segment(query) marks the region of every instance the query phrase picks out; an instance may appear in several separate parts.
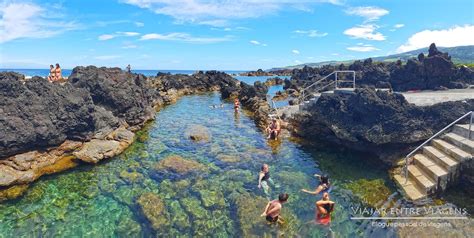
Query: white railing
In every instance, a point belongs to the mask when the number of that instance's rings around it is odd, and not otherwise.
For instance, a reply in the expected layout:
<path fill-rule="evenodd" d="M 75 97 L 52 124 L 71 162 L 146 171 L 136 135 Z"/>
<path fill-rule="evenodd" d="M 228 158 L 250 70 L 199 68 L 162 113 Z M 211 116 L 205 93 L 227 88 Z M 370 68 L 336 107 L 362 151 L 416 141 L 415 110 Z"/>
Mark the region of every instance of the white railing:
<path fill-rule="evenodd" d="M 409 161 L 412 156 L 419 150 L 424 146 L 430 142 L 435 138 L 453 126 L 457 123 L 465 118 L 470 115 L 469 129 L 468 136 L 469 140 L 471 137 L 471 130 L 473 122 L 474 112 L 474 111 L 470 111 L 464 115 L 454 121 L 447 126 L 442 129 L 435 134 L 424 142 L 419 146 L 409 153 L 405 158 L 404 174 L 405 176 L 405 184 L 408 180 L 408 165 L 409 165 L 411 161 Z"/>
<path fill-rule="evenodd" d="M 352 83 L 352 87 L 354 90 L 356 86 L 355 79 L 355 73 L 357 72 L 350 70 L 336 70 L 338 71 L 334 71 L 330 74 L 318 80 L 310 85 L 306 87 L 302 90 L 302 95 L 298 100 L 300 103 L 305 101 L 308 96 L 309 96 L 308 93 L 309 89 L 313 88 L 322 83 L 328 78 L 333 75 L 335 75 L 335 80 L 324 85 L 318 88 L 318 90 L 321 90 L 326 88 L 334 84 L 335 84 L 335 89 L 339 89 L 339 85 L 338 83 L 344 82 L 348 82 Z M 352 73 L 353 75 L 352 80 L 342 80 L 338 79 L 338 73 Z"/>

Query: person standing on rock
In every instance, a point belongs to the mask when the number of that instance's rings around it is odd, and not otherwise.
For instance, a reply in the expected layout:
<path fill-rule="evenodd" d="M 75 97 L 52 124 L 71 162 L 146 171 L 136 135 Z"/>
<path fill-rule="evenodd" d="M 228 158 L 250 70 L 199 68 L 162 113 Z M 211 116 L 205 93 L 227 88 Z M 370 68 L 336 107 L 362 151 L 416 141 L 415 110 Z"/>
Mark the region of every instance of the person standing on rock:
<path fill-rule="evenodd" d="M 126 68 L 126 71 L 129 73 L 131 73 L 131 67 L 129 63 Z"/>
<path fill-rule="evenodd" d="M 50 65 L 50 69 L 49 74 L 47 78 L 49 82 L 51 82 L 55 81 L 55 77 L 56 79 L 55 74 L 56 76 L 55 70 L 53 65 Z"/>
<path fill-rule="evenodd" d="M 282 205 L 288 201 L 289 196 L 287 193 L 283 193 L 279 195 L 278 200 L 275 200 L 268 202 L 265 208 L 263 214 L 262 212 L 261 217 L 265 217 L 268 222 L 273 223 L 278 223 L 283 225 L 284 221 L 280 215 L 281 209 L 282 209 Z"/>
<path fill-rule="evenodd" d="M 56 67 L 54 71 L 55 71 L 55 81 L 59 81 L 62 80 L 62 71 L 60 66 L 57 62 L 56 64 Z"/>

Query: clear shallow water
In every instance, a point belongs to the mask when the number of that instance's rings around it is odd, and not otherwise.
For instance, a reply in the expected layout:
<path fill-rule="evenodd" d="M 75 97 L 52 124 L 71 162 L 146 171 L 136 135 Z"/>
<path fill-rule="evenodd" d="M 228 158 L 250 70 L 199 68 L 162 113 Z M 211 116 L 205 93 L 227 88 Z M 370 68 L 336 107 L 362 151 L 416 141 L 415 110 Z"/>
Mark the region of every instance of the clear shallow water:
<path fill-rule="evenodd" d="M 207 237 L 230 237 L 274 235 L 284 233 L 289 237 L 300 235 L 304 237 L 325 237 L 329 231 L 311 223 L 314 218 L 314 202 L 319 198 L 299 191 L 303 188 L 312 189 L 318 184 L 312 176 L 316 172 L 330 174 L 334 187 L 330 197 L 337 203 L 333 216 L 332 229 L 338 237 L 358 237 L 363 235 L 358 223 L 349 220 L 351 206 L 359 205 L 361 200 L 347 188 L 364 179 L 378 179 L 389 184 L 386 171 L 377 162 L 362 162 L 365 156 L 334 148 L 319 146 L 310 148 L 286 139 L 276 142 L 268 142 L 249 117 L 244 114 L 234 114 L 231 104 L 226 102 L 224 109 L 211 109 L 208 105 L 221 104 L 218 93 L 185 97 L 158 112 L 156 119 L 138 136 L 142 142 L 137 141 L 121 155 L 95 166 L 82 165 L 67 172 L 43 178 L 33 184 L 21 198 L 0 204 L 0 237 L 77 237 L 81 236 L 98 237 L 149 237 L 157 235 L 176 237 L 202 236 Z M 257 174 L 262 163 L 269 163 L 273 180 L 280 185 L 280 189 L 273 189 L 271 196 L 276 197 L 279 192 L 286 192 L 290 194 L 289 202 L 284 205 L 283 216 L 288 224 L 281 227 L 268 226 L 259 215 L 263 211 L 266 199 L 262 191 L 257 188 Z M 156 193 L 164 204 L 169 216 L 166 223 L 156 233 L 141 211 L 137 201 L 144 193 Z M 181 175 L 170 170 L 156 169 L 157 163 L 173 155 L 201 163 L 204 171 Z M 194 123 L 207 127 L 211 134 L 210 143 L 194 143 L 185 137 L 186 128 Z M 222 159 L 222 155 L 227 155 L 229 159 Z"/>

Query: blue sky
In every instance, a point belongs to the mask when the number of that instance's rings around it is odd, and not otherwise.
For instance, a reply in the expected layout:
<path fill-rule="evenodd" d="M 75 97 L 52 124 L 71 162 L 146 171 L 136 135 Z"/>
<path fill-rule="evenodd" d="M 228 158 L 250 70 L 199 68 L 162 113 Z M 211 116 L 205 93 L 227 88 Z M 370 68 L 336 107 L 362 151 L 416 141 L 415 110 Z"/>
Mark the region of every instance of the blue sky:
<path fill-rule="evenodd" d="M 334 0 L 267 0 L 263 1 L 251 0 L 103 0 L 99 1 L 81 0 L 64 1 L 46 0 L 5 0 L 0 3 L 0 68 L 40 68 L 58 62 L 66 69 L 79 65 L 114 66 L 123 67 L 129 63 L 136 69 L 202 69 L 237 70 L 264 69 L 310 62 L 355 59 L 391 54 L 426 47 L 433 41 L 442 46 L 474 45 L 474 4 L 472 0 L 454 0 L 450 1 L 430 0 L 390 0 L 368 1 Z"/>

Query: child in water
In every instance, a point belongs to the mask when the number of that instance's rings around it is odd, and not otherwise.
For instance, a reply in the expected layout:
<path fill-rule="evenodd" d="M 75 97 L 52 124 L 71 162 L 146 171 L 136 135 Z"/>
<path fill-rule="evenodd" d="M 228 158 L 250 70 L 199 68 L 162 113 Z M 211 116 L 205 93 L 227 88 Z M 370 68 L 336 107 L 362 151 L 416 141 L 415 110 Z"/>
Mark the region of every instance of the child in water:
<path fill-rule="evenodd" d="M 270 200 L 270 188 L 269 184 L 270 184 L 276 188 L 278 188 L 270 177 L 269 166 L 268 164 L 263 164 L 259 173 L 258 180 L 258 188 L 263 188 L 263 190 L 268 200 Z"/>

